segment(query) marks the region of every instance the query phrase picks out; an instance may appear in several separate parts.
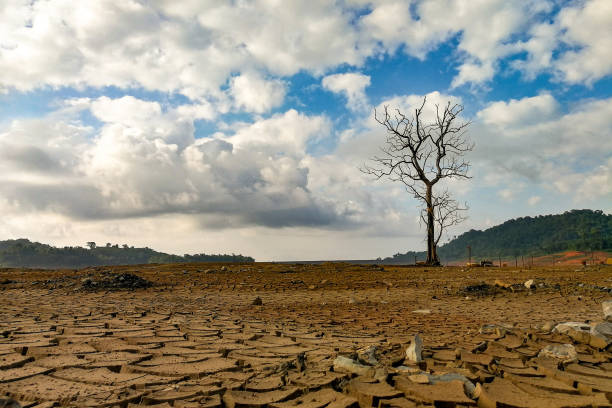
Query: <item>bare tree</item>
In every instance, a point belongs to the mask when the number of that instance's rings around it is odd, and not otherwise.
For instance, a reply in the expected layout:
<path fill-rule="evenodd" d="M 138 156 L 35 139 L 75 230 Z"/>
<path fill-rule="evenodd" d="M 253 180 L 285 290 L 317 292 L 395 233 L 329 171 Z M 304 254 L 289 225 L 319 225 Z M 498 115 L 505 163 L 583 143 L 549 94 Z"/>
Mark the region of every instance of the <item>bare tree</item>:
<path fill-rule="evenodd" d="M 465 220 L 463 214 L 468 206 L 461 206 L 453 199 L 448 191 L 434 192 L 434 186 L 442 180 L 456 178 L 471 178 L 467 175 L 470 165 L 463 157 L 465 153 L 472 150 L 474 146 L 467 137 L 466 131 L 471 122 L 461 120 L 460 116 L 464 109 L 463 105 L 447 103 L 443 108 L 435 104 L 435 118 L 427 123 L 423 118 L 423 110 L 426 104 L 425 96 L 421 106 L 415 109 L 413 116 L 408 117 L 396 108 L 392 113 L 386 105 L 382 115 L 375 111 L 375 120 L 386 128 L 386 141 L 380 148 L 382 154 L 371 158 L 372 165 L 365 164 L 361 169 L 362 172 L 373 175 L 378 179 L 385 178 L 403 183 L 408 191 L 421 201 L 421 219 L 427 227 L 427 265 L 440 265 L 437 253 L 437 246 L 444 230 Z"/>

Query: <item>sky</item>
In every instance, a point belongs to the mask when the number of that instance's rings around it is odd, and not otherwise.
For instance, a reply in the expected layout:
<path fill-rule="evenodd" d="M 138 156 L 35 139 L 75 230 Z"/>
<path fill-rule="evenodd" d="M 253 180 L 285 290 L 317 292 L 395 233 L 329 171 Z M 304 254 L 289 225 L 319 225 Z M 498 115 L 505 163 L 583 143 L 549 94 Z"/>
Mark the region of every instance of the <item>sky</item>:
<path fill-rule="evenodd" d="M 384 145 L 385 131 L 373 118 L 374 109 L 388 106 L 410 114 L 426 95 L 429 109 L 449 101 L 465 106 L 461 119 L 472 122 L 466 135 L 476 146 L 465 158 L 471 162 L 470 179 L 451 181 L 445 185 L 458 201 L 469 206 L 467 221 L 447 231 L 441 242 L 472 228 L 484 229 L 512 218 L 587 208 L 612 212 L 612 0 L 373 0 L 225 0 L 2 0 L 0 8 L 0 239 L 26 238 L 58 246 L 113 243 L 146 246 L 172 253 L 242 253 L 263 261 L 376 258 L 425 248 L 425 230 L 419 223 L 419 203 L 398 183 L 373 179 L 359 170 Z"/>

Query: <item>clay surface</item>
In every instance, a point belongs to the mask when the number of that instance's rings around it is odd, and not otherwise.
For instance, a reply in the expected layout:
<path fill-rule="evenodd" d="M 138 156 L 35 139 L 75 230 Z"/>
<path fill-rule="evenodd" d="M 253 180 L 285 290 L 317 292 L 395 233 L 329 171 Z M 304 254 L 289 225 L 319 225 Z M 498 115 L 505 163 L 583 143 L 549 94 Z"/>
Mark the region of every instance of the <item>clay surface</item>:
<path fill-rule="evenodd" d="M 423 268 L 332 263 L 309 265 L 255 263 L 245 265 L 225 264 L 148 265 L 59 271 L 0 269 L 0 294 L 0 399 L 26 407 L 42 406 L 279 407 L 523 407 L 587 407 L 612 405 L 612 343 L 605 325 L 595 326 L 605 320 L 602 303 L 612 298 L 612 267 L 498 268 Z M 417 334 L 422 341 L 421 361 L 405 357 Z M 581 323 L 565 331 L 553 329 L 565 321 Z"/>

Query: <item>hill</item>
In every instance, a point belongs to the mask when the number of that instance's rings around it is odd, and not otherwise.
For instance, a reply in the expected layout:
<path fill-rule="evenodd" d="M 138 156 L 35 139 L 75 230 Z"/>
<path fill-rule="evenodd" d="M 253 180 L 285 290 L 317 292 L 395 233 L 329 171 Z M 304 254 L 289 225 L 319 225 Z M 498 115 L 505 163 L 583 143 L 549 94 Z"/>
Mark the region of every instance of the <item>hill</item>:
<path fill-rule="evenodd" d="M 96 246 L 94 242 L 89 243 L 89 248 L 77 247 L 67 247 L 59 248 L 36 242 L 32 242 L 26 239 L 0 241 L 0 267 L 57 268 L 79 268 L 89 266 L 116 265 L 144 264 L 155 263 L 216 262 L 254 262 L 253 257 L 231 254 L 199 254 L 179 256 L 156 251 L 147 247 L 143 248 L 137 248 L 125 245 L 121 246 L 108 243 L 104 246 Z"/>
<path fill-rule="evenodd" d="M 519 217 L 482 231 L 473 229 L 462 234 L 438 249 L 438 255 L 443 263 L 468 259 L 467 246 L 471 247 L 472 259 L 476 260 L 485 259 L 511 258 L 523 256 L 540 256 L 565 251 L 604 251 L 612 249 L 612 215 L 608 215 L 599 210 L 571 210 L 562 214 L 552 215 L 542 215 L 534 217 Z M 392 257 L 385 258 L 381 263 L 414 263 L 415 258 L 422 260 L 426 257 L 426 253 L 410 251 L 404 254 L 397 254 Z"/>

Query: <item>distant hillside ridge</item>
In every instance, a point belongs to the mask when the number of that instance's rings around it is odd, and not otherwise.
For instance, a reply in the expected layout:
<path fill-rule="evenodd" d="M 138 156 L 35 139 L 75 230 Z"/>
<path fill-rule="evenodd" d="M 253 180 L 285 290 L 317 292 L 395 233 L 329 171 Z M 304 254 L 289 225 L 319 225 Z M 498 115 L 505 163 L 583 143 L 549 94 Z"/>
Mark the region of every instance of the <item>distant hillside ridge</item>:
<path fill-rule="evenodd" d="M 571 250 L 582 251 L 608 251 L 612 249 L 612 215 L 606 214 L 600 210 L 583 209 L 567 211 L 562 214 L 515 218 L 483 231 L 473 229 L 462 234 L 444 245 L 439 247 L 438 254 L 442 262 L 449 262 L 467 259 L 468 255 L 467 247 L 471 246 L 472 260 L 511 258 L 523 256 L 536 256 Z M 403 254 L 399 253 L 391 257 L 383 259 L 381 263 L 407 264 L 414 263 L 415 257 L 419 260 L 424 260 L 426 253 L 410 251 Z"/>
<path fill-rule="evenodd" d="M 205 262 L 230 262 L 251 263 L 255 261 L 252 257 L 233 254 L 199 254 L 179 256 L 156 251 L 147 247 L 141 248 L 125 245 L 120 246 L 108 243 L 104 246 L 97 246 L 92 242 L 88 243 L 89 248 L 77 247 L 68 247 L 59 248 L 36 242 L 32 242 L 26 239 L 0 241 L 0 267 L 54 268 L 78 268 L 90 266 L 142 264 L 157 263 L 182 263 Z"/>

